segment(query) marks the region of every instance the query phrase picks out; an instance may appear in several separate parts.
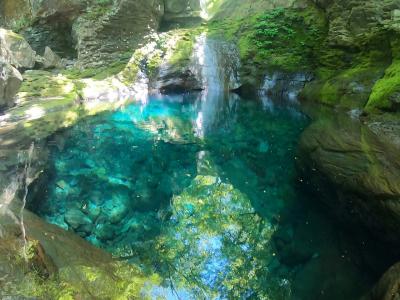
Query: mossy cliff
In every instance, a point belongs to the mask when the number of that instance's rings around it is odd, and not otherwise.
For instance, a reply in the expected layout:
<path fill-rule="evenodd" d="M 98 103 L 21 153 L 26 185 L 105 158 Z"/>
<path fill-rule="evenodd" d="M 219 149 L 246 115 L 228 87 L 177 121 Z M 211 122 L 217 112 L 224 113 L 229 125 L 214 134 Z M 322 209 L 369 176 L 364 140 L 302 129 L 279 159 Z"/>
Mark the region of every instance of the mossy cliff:
<path fill-rule="evenodd" d="M 396 94 L 398 83 L 396 68 L 399 36 L 399 1 L 350 1 L 257 1 L 251 4 L 246 1 L 228 1 L 220 6 L 220 11 L 215 16 L 210 24 L 211 33 L 236 41 L 239 48 L 243 65 L 242 71 L 244 83 L 253 86 L 260 85 L 266 72 L 276 70 L 290 73 L 300 71 L 309 72 L 314 75 L 314 80 L 306 86 L 302 94 L 303 99 L 320 102 L 332 106 L 347 108 L 359 108 L 371 112 L 379 110 L 398 111 L 398 98 Z"/>

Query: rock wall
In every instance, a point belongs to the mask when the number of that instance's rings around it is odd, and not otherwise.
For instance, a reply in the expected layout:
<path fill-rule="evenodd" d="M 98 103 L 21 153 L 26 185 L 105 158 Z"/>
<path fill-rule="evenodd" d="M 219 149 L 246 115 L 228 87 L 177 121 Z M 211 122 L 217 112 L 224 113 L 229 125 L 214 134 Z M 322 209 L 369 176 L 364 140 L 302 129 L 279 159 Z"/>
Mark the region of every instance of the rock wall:
<path fill-rule="evenodd" d="M 400 37 L 399 23 L 400 1 L 396 0 L 380 1 L 346 1 L 342 0 L 320 1 L 315 2 L 323 11 L 328 23 L 327 36 L 318 54 L 317 80 L 308 87 L 303 95 L 306 100 L 318 101 L 328 105 L 349 108 L 360 108 L 370 112 L 376 109 L 391 111 L 397 111 L 398 107 L 392 102 L 399 102 L 398 96 L 394 101 L 388 99 L 400 89 L 400 78 L 395 79 L 391 76 L 391 82 L 380 83 L 393 91 L 389 93 L 382 93 L 378 91 L 381 87 L 375 84 L 384 77 L 391 65 L 397 58 L 397 49 L 396 42 Z M 374 93 L 378 93 L 373 98 Z"/>
<path fill-rule="evenodd" d="M 94 10 L 79 17 L 73 25 L 73 35 L 76 42 L 76 46 L 79 61 L 84 65 L 101 65 L 114 60 L 117 55 L 125 52 L 134 50 L 144 43 L 145 36 L 155 32 L 158 28 L 164 9 L 163 3 L 159 0 L 143 1 L 120 0 L 114 2 L 114 4 L 103 12 Z"/>

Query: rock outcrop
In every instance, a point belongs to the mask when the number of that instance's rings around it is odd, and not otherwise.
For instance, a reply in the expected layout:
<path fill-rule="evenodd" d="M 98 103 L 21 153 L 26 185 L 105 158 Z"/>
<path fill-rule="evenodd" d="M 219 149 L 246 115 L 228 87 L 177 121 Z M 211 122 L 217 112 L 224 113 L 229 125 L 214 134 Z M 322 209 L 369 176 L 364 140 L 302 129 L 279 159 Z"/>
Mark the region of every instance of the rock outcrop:
<path fill-rule="evenodd" d="M 14 103 L 14 97 L 17 93 L 21 85 L 23 79 L 19 71 L 9 64 L 4 61 L 0 58 L 0 107 L 11 107 Z"/>
<path fill-rule="evenodd" d="M 340 0 L 322 1 L 316 0 L 315 3 L 323 10 L 327 22 L 326 39 L 320 48 L 319 65 L 317 80 L 305 88 L 304 98 L 313 101 L 318 101 L 331 106 L 338 106 L 346 108 L 359 108 L 371 112 L 375 110 L 398 111 L 399 107 L 393 97 L 397 99 L 396 93 L 400 88 L 400 80 L 394 72 L 397 68 L 398 55 L 399 25 L 398 15 L 400 7 L 400 2 L 396 0 L 380 1 L 350 1 Z"/>
<path fill-rule="evenodd" d="M 396 245 L 400 245 L 400 238 L 397 231 L 400 225 L 400 158 L 398 154 L 399 149 L 387 141 L 371 132 L 368 127 L 352 119 L 338 116 L 334 118 L 320 120 L 311 125 L 303 134 L 300 144 L 300 159 L 305 181 L 317 187 L 317 191 L 328 197 L 320 197 L 325 200 L 334 213 L 339 215 L 341 219 L 356 224 L 363 224 L 371 230 L 378 238 Z"/>
<path fill-rule="evenodd" d="M 5 210 L 1 210 L 0 227 L 2 242 L 0 248 L 0 275 L 2 279 L 2 287 L 0 291 L 0 297 L 10 297 L 15 300 L 22 296 L 33 296 L 43 299 L 67 298 L 86 299 L 115 299 L 119 297 L 126 299 L 139 297 L 141 290 L 145 283 L 151 281 L 151 277 L 146 278 L 139 270 L 132 266 L 112 260 L 111 255 L 93 246 L 78 236 L 59 227 L 47 223 L 25 209 L 23 216 L 24 218 L 23 224 L 19 224 L 20 216 L 20 204 L 14 201 L 8 208 L 7 214 L 3 215 Z M 21 226 L 25 227 L 25 234 L 21 233 Z"/>
<path fill-rule="evenodd" d="M 76 42 L 76 47 L 79 61 L 84 65 L 102 65 L 111 62 L 127 51 L 132 52 L 145 42 L 145 36 L 157 30 L 163 14 L 163 4 L 160 0 L 146 1 L 138 1 L 122 0 L 116 2 L 110 7 L 106 9 L 100 10 L 93 8 L 94 10 L 80 16 L 73 25 L 73 36 Z"/>
<path fill-rule="evenodd" d="M 11 31 L 0 28 L 0 56 L 7 62 L 17 68 L 25 68 L 29 69 L 34 67 L 36 60 L 36 53 L 22 36 L 15 33 Z"/>

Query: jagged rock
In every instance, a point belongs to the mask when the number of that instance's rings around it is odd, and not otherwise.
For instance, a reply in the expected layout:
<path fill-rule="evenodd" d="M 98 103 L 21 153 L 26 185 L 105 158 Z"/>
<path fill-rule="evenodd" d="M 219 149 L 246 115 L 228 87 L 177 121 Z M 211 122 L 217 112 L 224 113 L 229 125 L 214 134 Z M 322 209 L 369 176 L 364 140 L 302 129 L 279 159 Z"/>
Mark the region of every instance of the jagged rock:
<path fill-rule="evenodd" d="M 313 0 L 316 4 L 326 10 L 327 17 L 329 22 L 329 33 L 328 38 L 330 45 L 334 46 L 349 47 L 358 47 L 382 29 L 383 25 L 387 25 L 396 22 L 396 11 L 400 6 L 400 0 L 376 1 L 369 1 L 357 0 L 353 1 L 341 0 Z"/>
<path fill-rule="evenodd" d="M 54 68 L 61 68 L 63 67 L 63 63 L 61 58 L 54 52 L 52 51 L 50 47 L 46 47 L 45 50 L 43 57 L 43 66 L 45 69 Z"/>
<path fill-rule="evenodd" d="M 94 66 L 99 65 L 103 65 L 116 60 L 118 56 L 129 50 L 131 51 L 137 48 L 145 42 L 145 37 L 157 29 L 164 11 L 163 3 L 161 0 L 145 1 L 136 1 L 122 0 L 114 3 L 112 7 L 105 11 L 94 19 L 92 14 L 88 13 L 81 16 L 74 22 L 72 30 L 73 36 L 76 41 L 76 47 L 78 54 L 78 58 L 82 65 L 90 65 Z"/>
<path fill-rule="evenodd" d="M 0 107 L 9 107 L 14 104 L 13 100 L 21 85 L 23 79 L 19 71 L 9 64 L 5 62 L 0 58 Z"/>
<path fill-rule="evenodd" d="M 36 52 L 32 50 L 32 49 L 25 39 L 20 35 L 8 30 L 0 28 L 0 55 L 4 60 L 12 65 L 17 68 L 33 68 L 35 64 L 36 60 Z"/>
<path fill-rule="evenodd" d="M 365 296 L 362 300 L 396 300 L 400 299 L 400 263 L 398 263 L 393 266 L 385 273 L 377 284 L 369 294 Z"/>
<path fill-rule="evenodd" d="M 31 4 L 31 8 L 32 14 L 34 18 L 40 18 L 42 19 L 56 16 L 69 19 L 73 18 L 83 10 L 87 6 L 87 1 L 81 0 L 60 0 L 56 1 L 50 0 L 34 0 L 30 2 Z"/>
<path fill-rule="evenodd" d="M 268 74 L 264 77 L 264 80 L 260 90 L 261 95 L 264 95 L 273 99 L 278 98 L 276 99 L 286 98 L 290 100 L 296 99 L 304 87 L 306 83 L 312 81 L 312 75 L 305 73 L 292 73 L 276 72 Z"/>
<path fill-rule="evenodd" d="M 325 196 L 319 198 L 326 202 L 332 210 L 347 221 L 353 221 L 364 224 L 379 238 L 394 244 L 400 245 L 400 238 L 397 233 L 400 225 L 400 158 L 397 148 L 386 140 L 371 132 L 368 127 L 348 118 L 339 115 L 330 119 L 323 119 L 311 125 L 303 134 L 300 143 L 300 166 L 304 173 L 304 180 L 315 185 Z"/>

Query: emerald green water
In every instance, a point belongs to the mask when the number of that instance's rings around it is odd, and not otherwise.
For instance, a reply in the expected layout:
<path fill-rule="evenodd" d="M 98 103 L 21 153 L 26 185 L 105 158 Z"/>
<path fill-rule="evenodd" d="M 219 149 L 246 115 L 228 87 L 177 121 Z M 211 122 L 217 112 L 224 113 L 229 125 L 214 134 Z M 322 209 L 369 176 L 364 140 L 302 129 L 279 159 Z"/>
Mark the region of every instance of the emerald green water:
<path fill-rule="evenodd" d="M 117 257 L 136 265 L 146 274 L 158 274 L 162 280 L 160 284 L 149 284 L 143 295 L 155 299 L 231 299 L 358 299 L 370 286 L 377 276 L 363 259 L 370 254 L 341 227 L 332 222 L 329 217 L 299 185 L 305 178 L 299 178 L 295 171 L 296 149 L 300 134 L 310 122 L 294 103 L 275 104 L 267 100 L 243 99 L 236 96 L 188 94 L 179 96 L 152 98 L 146 103 L 132 104 L 123 109 L 89 118 L 72 128 L 54 136 L 50 142 L 53 148 L 46 191 L 31 205 L 33 209 L 48 221 L 75 232 L 94 244 L 111 252 Z"/>

